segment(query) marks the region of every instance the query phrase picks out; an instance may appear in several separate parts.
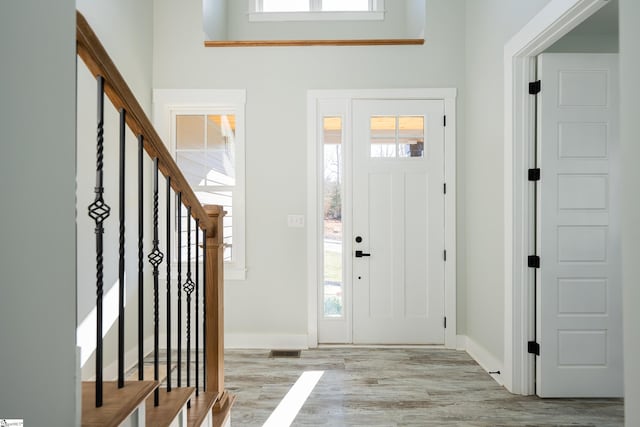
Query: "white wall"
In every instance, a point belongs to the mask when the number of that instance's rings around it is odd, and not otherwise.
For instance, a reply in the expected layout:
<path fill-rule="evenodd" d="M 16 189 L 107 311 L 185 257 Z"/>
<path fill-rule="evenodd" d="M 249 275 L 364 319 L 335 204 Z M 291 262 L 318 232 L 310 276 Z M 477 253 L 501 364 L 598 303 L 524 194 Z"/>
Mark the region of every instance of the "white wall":
<path fill-rule="evenodd" d="M 83 378 L 94 376 L 95 362 L 93 357 L 87 359 L 87 354 L 92 354 L 95 348 L 95 223 L 87 216 L 87 207 L 94 199 L 96 148 L 96 82 L 82 61 L 78 58 L 78 143 L 77 147 L 78 169 L 77 190 L 78 222 L 78 300 L 77 311 L 80 334 L 78 343 L 82 348 Z M 118 0 L 77 0 L 77 7 L 91 25 L 144 109 L 149 113 L 151 109 L 153 13 L 153 0 L 136 1 Z M 118 255 L 118 113 L 105 97 L 105 199 L 111 208 L 111 215 L 106 224 L 105 247 L 105 333 L 104 367 L 115 366 L 117 355 L 117 323 L 113 323 L 117 309 Z M 131 352 L 126 361 L 127 367 L 136 362 L 137 332 L 137 248 L 137 142 L 134 135 L 128 132 L 126 158 L 127 191 L 126 196 L 126 308 L 126 350 Z M 147 170 L 144 176 L 147 191 L 145 207 L 146 219 L 144 268 L 146 272 L 145 309 L 145 330 L 147 335 L 152 334 L 152 299 L 150 267 L 146 257 L 151 247 L 150 159 L 145 156 Z M 106 369 L 105 379 L 113 378 L 114 370 Z"/>
<path fill-rule="evenodd" d="M 464 0 L 429 0 L 426 9 L 427 30 L 425 46 L 367 47 L 248 48 L 204 48 L 202 31 L 198 25 L 202 18 L 202 9 L 200 0 L 183 1 L 155 0 L 154 87 L 160 89 L 196 88 L 223 89 L 247 89 L 246 130 L 247 281 L 228 282 L 225 291 L 226 332 L 230 334 L 247 335 L 307 335 L 306 233 L 304 229 L 287 227 L 287 214 L 304 214 L 306 206 L 306 91 L 311 89 L 430 87 L 456 87 L 462 90 L 464 85 Z M 459 132 L 458 148 L 464 153 L 464 132 Z M 461 91 L 458 105 L 463 105 L 465 93 Z M 464 111 L 459 109 L 459 120 L 464 121 Z"/>
<path fill-rule="evenodd" d="M 625 426 L 640 426 L 640 365 L 636 362 L 640 351 L 640 311 L 637 306 L 640 299 L 640 230 L 637 223 L 640 216 L 640 193 L 637 186 L 640 181 L 640 170 L 637 163 L 640 156 L 640 120 L 640 108 L 638 102 L 640 98 L 640 89 L 636 81 L 640 73 L 640 50 L 637 45 L 640 38 L 640 28 L 637 23 L 640 18 L 640 3 L 635 0 L 620 0 L 620 62 L 621 84 L 621 141 L 623 165 L 623 225 L 622 234 L 623 256 L 624 329 L 625 385 Z"/>
<path fill-rule="evenodd" d="M 71 426 L 76 424 L 76 362 L 75 329 L 76 320 L 75 235 L 75 6 L 73 1 L 11 0 L 0 2 L 0 123 L 0 196 L 3 200 L 0 212 L 0 386 L 0 417 L 24 419 L 26 426 Z"/>
<path fill-rule="evenodd" d="M 203 0 L 203 28 L 208 40 L 227 40 L 227 0 Z"/>
<path fill-rule="evenodd" d="M 465 133 L 467 137 L 463 162 L 458 164 L 458 168 L 465 170 L 465 217 L 464 232 L 466 236 L 466 272 L 467 336 L 499 361 L 503 360 L 504 303 L 503 252 L 503 152 L 504 131 L 503 118 L 503 59 L 505 43 L 550 1 L 548 0 L 513 1 L 507 0 L 466 1 L 466 85 L 467 91 Z"/>

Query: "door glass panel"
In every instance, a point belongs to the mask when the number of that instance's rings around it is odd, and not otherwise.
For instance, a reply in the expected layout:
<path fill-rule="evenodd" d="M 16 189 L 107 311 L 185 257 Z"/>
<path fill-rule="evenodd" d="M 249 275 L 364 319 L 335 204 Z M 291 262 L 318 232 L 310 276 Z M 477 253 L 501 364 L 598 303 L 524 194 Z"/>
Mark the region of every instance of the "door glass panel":
<path fill-rule="evenodd" d="M 396 158 L 396 143 L 395 139 L 372 139 L 371 144 L 371 157 L 376 158 Z"/>
<path fill-rule="evenodd" d="M 397 118 L 394 116 L 373 116 L 370 120 L 371 152 L 370 155 L 374 158 L 383 158 L 396 157 Z"/>
<path fill-rule="evenodd" d="M 323 217 L 323 271 L 324 281 L 323 294 L 324 308 L 323 313 L 325 317 L 344 317 L 344 292 L 343 269 L 343 223 L 342 219 L 343 161 L 342 130 L 342 117 L 324 117 L 323 122 L 324 174 L 323 192 L 324 196 Z"/>
<path fill-rule="evenodd" d="M 424 157 L 424 141 L 410 138 L 399 138 L 399 157 Z"/>
<path fill-rule="evenodd" d="M 399 157 L 424 157 L 424 116 L 399 116 L 399 133 L 398 141 L 399 149 L 398 151 Z"/>
<path fill-rule="evenodd" d="M 370 119 L 370 154 L 372 158 L 395 158 L 424 157 L 424 116 L 372 116 Z"/>

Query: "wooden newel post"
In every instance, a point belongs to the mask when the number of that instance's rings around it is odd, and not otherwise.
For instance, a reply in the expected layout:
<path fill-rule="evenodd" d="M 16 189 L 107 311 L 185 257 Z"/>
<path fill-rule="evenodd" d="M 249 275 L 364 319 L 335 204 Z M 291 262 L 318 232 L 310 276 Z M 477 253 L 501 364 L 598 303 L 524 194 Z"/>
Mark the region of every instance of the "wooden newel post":
<path fill-rule="evenodd" d="M 220 393 L 220 398 L 214 408 L 214 412 L 222 409 L 226 404 L 229 398 L 224 385 L 224 267 L 223 254 L 224 250 L 223 239 L 223 219 L 225 212 L 220 205 L 208 205 L 204 207 L 206 212 L 213 220 L 215 227 L 211 230 L 207 230 L 206 243 L 206 258 L 205 262 L 206 276 L 206 321 L 205 319 L 207 332 L 205 339 L 205 344 L 207 355 L 206 365 L 207 369 L 206 387 L 207 391 Z"/>

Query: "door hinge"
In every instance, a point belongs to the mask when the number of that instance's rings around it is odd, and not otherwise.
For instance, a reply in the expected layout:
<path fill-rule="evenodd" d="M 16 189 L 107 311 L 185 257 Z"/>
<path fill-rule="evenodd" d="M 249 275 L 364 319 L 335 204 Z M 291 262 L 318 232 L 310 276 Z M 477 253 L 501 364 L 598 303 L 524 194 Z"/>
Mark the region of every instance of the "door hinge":
<path fill-rule="evenodd" d="M 540 354 L 540 346 L 537 342 L 533 341 L 529 341 L 528 344 L 528 353 L 537 355 L 538 357 Z"/>
<path fill-rule="evenodd" d="M 532 82 L 529 83 L 529 94 L 534 95 L 540 93 L 541 89 L 541 81 L 539 80 Z"/>
<path fill-rule="evenodd" d="M 531 181 L 539 181 L 541 176 L 541 173 L 540 168 L 531 168 L 533 169 L 528 169 L 528 180 Z"/>
<path fill-rule="evenodd" d="M 529 256 L 528 257 L 528 267 L 533 268 L 540 268 L 540 257 L 536 255 L 531 255 Z"/>
<path fill-rule="evenodd" d="M 447 118 L 446 120 L 447 116 L 445 114 L 443 117 L 443 126 L 446 127 L 447 123 Z"/>
<path fill-rule="evenodd" d="M 445 315 L 444 320 L 444 327 L 446 330 L 447 326 L 447 318 Z"/>
<path fill-rule="evenodd" d="M 446 263 L 447 260 L 447 252 L 445 249 L 443 252 L 443 258 Z"/>
<path fill-rule="evenodd" d="M 443 185 L 443 193 L 446 194 L 447 192 L 447 185 L 445 182 Z"/>

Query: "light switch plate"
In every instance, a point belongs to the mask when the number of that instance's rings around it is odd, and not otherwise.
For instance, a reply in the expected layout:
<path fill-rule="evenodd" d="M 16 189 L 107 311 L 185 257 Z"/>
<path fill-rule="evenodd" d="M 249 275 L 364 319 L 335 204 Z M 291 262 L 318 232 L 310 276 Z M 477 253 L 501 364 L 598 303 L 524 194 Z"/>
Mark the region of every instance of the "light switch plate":
<path fill-rule="evenodd" d="M 305 226 L 305 220 L 304 215 L 297 215 L 289 214 L 287 218 L 288 227 L 301 228 Z"/>

